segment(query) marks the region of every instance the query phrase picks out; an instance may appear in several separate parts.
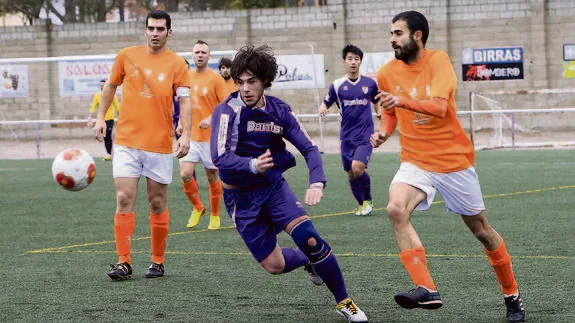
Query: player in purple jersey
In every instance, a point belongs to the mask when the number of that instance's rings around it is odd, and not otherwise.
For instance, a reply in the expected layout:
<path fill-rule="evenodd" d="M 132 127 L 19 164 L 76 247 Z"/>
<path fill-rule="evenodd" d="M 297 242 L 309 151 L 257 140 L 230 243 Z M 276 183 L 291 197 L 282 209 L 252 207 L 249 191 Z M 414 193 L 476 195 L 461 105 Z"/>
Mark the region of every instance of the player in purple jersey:
<path fill-rule="evenodd" d="M 324 117 L 328 112 L 329 108 L 335 103 L 339 107 L 341 116 L 341 130 L 340 135 L 343 170 L 347 172 L 352 193 L 359 205 L 355 215 L 364 216 L 371 214 L 373 207 L 371 192 L 371 182 L 370 177 L 366 170 L 373 149 L 370 143 L 370 137 L 374 132 L 374 127 L 371 109 L 372 104 L 377 102 L 378 87 L 373 79 L 360 75 L 360 67 L 363 57 L 363 53 L 361 49 L 353 45 L 347 45 L 342 51 L 343 62 L 346 72 L 345 76 L 336 80 L 330 85 L 328 93 L 319 108 L 320 117 Z"/>
<path fill-rule="evenodd" d="M 224 200 L 227 211 L 234 222 L 236 228 L 249 250 L 262 267 L 271 274 L 283 274 L 303 266 L 312 281 L 317 285 L 325 284 L 335 298 L 337 312 L 351 322 L 367 322 L 366 316 L 349 297 L 338 262 L 329 244 L 318 234 L 304 208 L 283 177 L 283 173 L 296 164 L 294 156 L 286 150 L 284 139 L 293 144 L 304 156 L 309 170 L 309 188 L 306 192 L 305 201 L 308 205 L 314 205 L 321 201 L 326 181 L 321 156 L 317 147 L 313 145 L 304 129 L 297 120 L 290 106 L 276 97 L 264 95 L 264 90 L 270 87 L 276 75 L 278 66 L 271 48 L 265 45 L 260 47 L 245 46 L 236 53 L 231 69 L 231 74 L 239 89 L 216 107 L 212 117 L 211 154 L 213 162 L 218 169 L 224 191 Z M 282 248 L 278 245 L 277 236 L 282 231 L 288 233 L 299 249 Z"/>

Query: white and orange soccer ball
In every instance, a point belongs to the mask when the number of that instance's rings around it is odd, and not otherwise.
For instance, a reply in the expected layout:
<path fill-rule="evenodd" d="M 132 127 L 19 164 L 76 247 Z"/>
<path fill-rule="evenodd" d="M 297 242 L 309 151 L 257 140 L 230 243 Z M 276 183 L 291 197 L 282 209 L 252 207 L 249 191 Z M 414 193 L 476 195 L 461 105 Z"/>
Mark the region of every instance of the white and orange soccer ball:
<path fill-rule="evenodd" d="M 54 180 L 63 188 L 70 191 L 79 191 L 90 185 L 94 180 L 96 173 L 96 168 L 93 158 L 84 150 L 76 148 L 70 148 L 64 150 L 57 155 L 54 160 L 52 166 L 52 172 Z"/>

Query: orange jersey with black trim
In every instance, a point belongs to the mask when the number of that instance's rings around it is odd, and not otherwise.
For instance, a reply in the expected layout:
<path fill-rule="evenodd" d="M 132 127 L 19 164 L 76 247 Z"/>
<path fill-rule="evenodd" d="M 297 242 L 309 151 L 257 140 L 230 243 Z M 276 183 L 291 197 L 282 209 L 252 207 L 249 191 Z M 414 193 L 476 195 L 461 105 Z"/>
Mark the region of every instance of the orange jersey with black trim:
<path fill-rule="evenodd" d="M 471 141 L 463 129 L 457 117 L 455 98 L 457 83 L 456 75 L 448 55 L 444 51 L 424 49 L 422 55 L 414 65 L 407 65 L 402 61 L 394 59 L 380 68 L 377 74 L 378 88 L 404 99 L 427 100 L 435 98 L 445 99 L 448 103 L 447 112 L 443 119 L 397 107 L 386 113 L 394 115 L 398 121 L 401 148 L 400 158 L 402 162 L 410 162 L 425 170 L 444 173 L 457 171 L 465 169 L 473 165 L 475 161 L 475 152 Z"/>
<path fill-rule="evenodd" d="M 208 67 L 203 71 L 199 73 L 195 70 L 189 71 L 190 95 L 192 106 L 192 123 L 191 140 L 198 142 L 210 142 L 211 128 L 203 129 L 200 128 L 200 122 L 212 115 L 217 105 L 229 96 L 225 91 L 225 83 L 221 75 L 212 69 Z"/>
<path fill-rule="evenodd" d="M 173 98 L 177 87 L 189 87 L 188 68 L 185 60 L 172 51 L 167 49 L 160 54 L 150 54 L 146 45 L 125 48 L 118 53 L 113 66 L 109 80 L 114 85 L 122 85 L 122 110 L 119 116 L 116 133 L 115 143 L 124 146 L 157 153 L 173 153 L 173 135 L 174 131 L 172 122 L 173 104 Z"/>
<path fill-rule="evenodd" d="M 226 98 L 232 93 L 239 90 L 239 88 L 232 78 L 230 78 L 227 80 L 224 79 L 225 88 L 224 90 L 225 98 Z"/>

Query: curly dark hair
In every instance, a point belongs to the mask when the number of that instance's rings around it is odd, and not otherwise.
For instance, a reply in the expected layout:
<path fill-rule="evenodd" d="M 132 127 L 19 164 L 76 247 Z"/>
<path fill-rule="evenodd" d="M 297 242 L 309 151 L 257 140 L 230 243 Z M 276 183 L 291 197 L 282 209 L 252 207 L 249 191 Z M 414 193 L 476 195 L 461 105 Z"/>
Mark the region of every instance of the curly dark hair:
<path fill-rule="evenodd" d="M 274 56 L 273 49 L 267 45 L 263 45 L 256 48 L 252 45 L 246 45 L 239 49 L 233 60 L 230 73 L 233 80 L 237 83 L 241 74 L 249 71 L 251 73 L 264 84 L 264 88 L 269 88 L 277 75 L 278 65 Z"/>

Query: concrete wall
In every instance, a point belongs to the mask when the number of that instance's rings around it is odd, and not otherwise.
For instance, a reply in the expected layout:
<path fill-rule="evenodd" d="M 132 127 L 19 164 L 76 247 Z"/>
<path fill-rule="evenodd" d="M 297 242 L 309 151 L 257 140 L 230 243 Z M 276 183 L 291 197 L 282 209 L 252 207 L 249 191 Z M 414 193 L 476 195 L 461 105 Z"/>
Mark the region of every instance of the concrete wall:
<path fill-rule="evenodd" d="M 177 13 L 173 15 L 174 36 L 169 43 L 174 51 L 190 51 L 197 38 L 208 41 L 212 50 L 226 50 L 235 49 L 248 42 L 256 44 L 267 43 L 276 49 L 276 54 L 309 54 L 313 45 L 316 53 L 325 55 L 326 84 L 343 74 L 340 53 L 342 47 L 349 42 L 359 45 L 366 52 L 389 51 L 389 25 L 394 14 L 406 10 L 419 10 L 427 15 L 431 28 L 427 47 L 445 50 L 450 53 L 458 78 L 461 74 L 461 48 L 468 47 L 524 46 L 525 79 L 520 81 L 459 83 L 458 102 L 460 110 L 468 110 L 468 91 L 507 88 L 575 87 L 574 79 L 562 79 L 562 47 L 564 43 L 575 43 L 575 2 L 571 0 L 441 0 L 437 1 L 425 0 L 386 1 L 380 0 L 330 0 L 328 6 L 281 9 L 258 9 L 246 11 L 218 11 L 195 13 Z M 3 44 L 0 58 L 98 54 L 115 53 L 123 47 L 144 43 L 143 21 L 138 22 L 78 24 L 48 27 L 44 25 L 0 28 L 0 40 Z M 82 119 L 86 117 L 90 102 L 88 97 L 64 98 L 59 97 L 57 64 L 30 64 L 30 98 L 0 98 L 0 120 L 61 119 Z M 314 89 L 276 91 L 272 93 L 290 102 L 298 113 L 314 113 L 316 104 Z M 320 98 L 326 92 L 322 88 Z"/>

